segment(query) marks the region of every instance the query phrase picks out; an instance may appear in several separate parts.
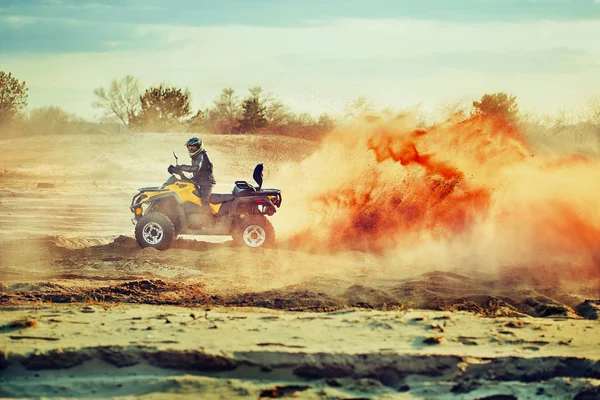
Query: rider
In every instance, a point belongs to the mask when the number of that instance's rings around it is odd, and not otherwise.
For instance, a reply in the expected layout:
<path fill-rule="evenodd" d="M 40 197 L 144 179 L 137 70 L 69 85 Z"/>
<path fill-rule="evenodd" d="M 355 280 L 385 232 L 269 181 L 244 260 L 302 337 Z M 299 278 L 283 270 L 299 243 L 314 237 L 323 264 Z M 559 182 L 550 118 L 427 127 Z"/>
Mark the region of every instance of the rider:
<path fill-rule="evenodd" d="M 202 205 L 208 209 L 208 204 L 210 196 L 212 192 L 212 188 L 216 183 L 213 174 L 213 165 L 209 158 L 207 153 L 202 144 L 202 140 L 197 137 L 191 137 L 185 144 L 192 161 L 192 165 L 179 165 L 175 167 L 178 173 L 179 171 L 193 173 L 192 181 L 196 184 L 200 192 L 200 196 L 202 200 Z"/>

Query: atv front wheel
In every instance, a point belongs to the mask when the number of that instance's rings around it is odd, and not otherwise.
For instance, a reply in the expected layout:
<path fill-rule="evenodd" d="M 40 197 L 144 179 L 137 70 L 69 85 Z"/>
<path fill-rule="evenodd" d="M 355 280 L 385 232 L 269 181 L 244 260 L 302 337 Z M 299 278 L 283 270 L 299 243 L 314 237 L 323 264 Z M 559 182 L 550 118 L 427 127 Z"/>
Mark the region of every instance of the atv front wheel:
<path fill-rule="evenodd" d="M 150 212 L 138 221 L 135 228 L 135 236 L 138 244 L 141 248 L 152 247 L 161 250 L 167 249 L 175 238 L 176 237 L 175 228 L 171 220 L 166 216 L 158 212 Z"/>
<path fill-rule="evenodd" d="M 234 244 L 239 245 L 244 245 L 251 248 L 272 247 L 275 241 L 275 232 L 273 227 L 269 220 L 265 217 L 260 215 L 254 215 L 238 221 L 232 233 Z"/>

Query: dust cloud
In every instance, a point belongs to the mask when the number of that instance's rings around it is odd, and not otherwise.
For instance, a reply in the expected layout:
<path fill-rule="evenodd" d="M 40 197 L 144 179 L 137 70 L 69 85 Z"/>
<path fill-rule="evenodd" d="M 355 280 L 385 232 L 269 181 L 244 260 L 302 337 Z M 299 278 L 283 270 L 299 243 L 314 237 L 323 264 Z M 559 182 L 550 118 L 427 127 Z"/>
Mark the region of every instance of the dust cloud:
<path fill-rule="evenodd" d="M 592 158 L 536 155 L 518 128 L 501 120 L 482 117 L 455 118 L 433 126 L 420 127 L 414 113 L 404 113 L 393 118 L 377 117 L 362 118 L 336 130 L 325 141 L 319 150 L 301 162 L 287 165 L 276 179 L 284 191 L 284 203 L 275 221 L 278 234 L 290 247 L 321 253 L 354 250 L 377 254 L 395 260 L 401 265 L 428 268 L 472 267 L 484 271 L 497 271 L 504 267 L 525 267 L 536 273 L 577 280 L 600 276 L 600 160 Z"/>
<path fill-rule="evenodd" d="M 218 194 L 230 192 L 235 179 L 251 180 L 253 167 L 261 161 L 265 166 L 265 186 L 283 189 L 283 205 L 271 219 L 278 236 L 276 248 L 253 251 L 232 246 L 228 237 L 182 237 L 168 250 L 140 249 L 134 239 L 129 205 L 137 187 L 161 184 L 168 176 L 166 166 L 174 161 L 171 150 L 179 151 L 190 133 L 162 134 L 148 132 L 117 135 L 106 133 L 53 136 L 50 142 L 29 136 L 2 141 L 0 148 L 0 291 L 6 304 L 23 301 L 79 301 L 112 290 L 114 301 L 164 301 L 174 304 L 204 302 L 309 310 L 349 306 L 384 308 L 391 306 L 436 309 L 494 310 L 502 306 L 534 316 L 573 315 L 583 300 L 598 297 L 599 203 L 598 158 L 560 155 L 556 152 L 541 152 L 525 140 L 520 130 L 501 122 L 479 118 L 459 118 L 433 126 L 422 126 L 411 112 L 395 118 L 366 118 L 340 127 L 321 143 L 269 135 L 203 135 L 216 169 Z"/>

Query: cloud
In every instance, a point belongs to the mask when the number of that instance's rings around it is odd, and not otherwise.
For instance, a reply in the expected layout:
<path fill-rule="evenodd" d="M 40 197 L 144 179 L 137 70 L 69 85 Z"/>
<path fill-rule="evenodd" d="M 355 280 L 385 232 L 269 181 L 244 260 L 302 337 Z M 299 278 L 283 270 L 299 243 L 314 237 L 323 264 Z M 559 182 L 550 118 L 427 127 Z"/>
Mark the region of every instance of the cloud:
<path fill-rule="evenodd" d="M 257 56 L 269 58 L 290 55 L 305 57 L 339 57 L 359 59 L 391 59 L 427 56 L 437 53 L 468 52 L 498 53 L 520 51 L 524 52 L 560 48 L 583 51 L 600 56 L 600 49 L 596 44 L 596 37 L 600 37 L 600 25 L 595 21 L 573 22 L 558 22 L 546 21 L 526 23 L 473 23 L 469 24 L 402 19 L 398 20 L 377 20 L 341 19 L 327 23 L 314 24 L 309 27 L 275 28 L 244 26 L 184 27 L 170 26 L 146 26 L 137 31 L 142 35 L 151 35 L 153 39 L 160 37 L 160 42 L 175 43 L 189 50 L 195 49 L 214 56 L 235 54 L 240 58 Z"/>
<path fill-rule="evenodd" d="M 3 0 L 0 9 L 11 15 L 25 15 L 43 17 L 75 19 L 88 22 L 116 22 L 126 24 L 144 24 L 190 26 L 225 25 L 243 25 L 281 27 L 306 26 L 312 21 L 329 21 L 341 18 L 364 18 L 369 19 L 398 18 L 438 21 L 471 22 L 518 22 L 542 20 L 580 20 L 600 18 L 600 10 L 592 0 L 567 1 L 545 0 L 506 0 L 500 1 L 478 0 L 422 0 L 417 2 L 413 0 L 384 0 L 356 1 L 340 0 L 336 1 L 306 0 L 299 2 L 295 0 L 256 0 L 249 2 L 234 0 L 171 0 L 167 2 L 160 0 L 98 0 L 87 2 L 76 0 Z"/>
<path fill-rule="evenodd" d="M 35 23 L 38 19 L 34 17 L 26 16 L 17 16 L 12 15 L 8 16 L 0 17 L 0 22 L 1 20 L 3 24 L 7 24 L 10 25 L 14 27 L 21 27 L 25 25 L 29 25 Z"/>
<path fill-rule="evenodd" d="M 16 16 L 0 16 L 0 52 L 7 53 L 27 53 L 36 52 L 51 53 L 74 52 L 91 52 L 108 50 L 105 43 L 121 43 L 123 49 L 141 49 L 149 47 L 160 49 L 156 41 L 157 37 L 138 35 L 136 26 L 131 26 L 109 22 L 84 22 L 74 19 L 48 17 Z"/>
<path fill-rule="evenodd" d="M 163 82 L 191 88 L 196 107 L 209 105 L 223 87 L 231 86 L 244 93 L 249 86 L 261 85 L 298 109 L 315 112 L 330 108 L 341 108 L 349 98 L 365 95 L 380 105 L 407 105 L 422 101 L 428 104 L 464 96 L 473 97 L 489 91 L 509 91 L 541 109 L 557 109 L 569 102 L 581 101 L 600 89 L 598 80 L 600 52 L 595 39 L 600 36 L 600 24 L 594 21 L 562 21 L 466 23 L 403 19 L 370 20 L 345 18 L 298 27 L 262 27 L 242 25 L 191 27 L 161 25 L 75 24 L 62 30 L 55 25 L 55 37 L 44 37 L 43 30 L 29 29 L 14 44 L 0 43 L 0 70 L 11 70 L 30 85 L 30 105 L 52 101 L 84 116 L 91 116 L 92 90 L 126 74 L 138 75 L 146 86 Z M 35 51 L 16 53 L 22 41 L 37 40 Z"/>

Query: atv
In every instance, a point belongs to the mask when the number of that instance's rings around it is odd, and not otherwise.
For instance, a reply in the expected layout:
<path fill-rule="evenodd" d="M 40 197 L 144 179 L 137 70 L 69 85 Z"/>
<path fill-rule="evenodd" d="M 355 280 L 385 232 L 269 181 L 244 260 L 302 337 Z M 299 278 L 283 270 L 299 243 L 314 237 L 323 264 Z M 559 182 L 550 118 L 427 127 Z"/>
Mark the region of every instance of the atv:
<path fill-rule="evenodd" d="M 130 208 L 135 216 L 132 221 L 135 226 L 135 236 L 140 248 L 151 247 L 161 250 L 167 249 L 178 235 L 211 235 L 232 236 L 235 245 L 246 245 L 251 248 L 271 247 L 275 240 L 274 228 L 266 216 L 272 216 L 281 205 L 282 200 L 281 191 L 277 189 L 262 189 L 263 177 L 263 164 L 258 164 L 254 170 L 253 177 L 258 186 L 254 186 L 245 181 L 235 181 L 232 193 L 218 194 L 211 194 L 209 201 L 210 213 L 202 204 L 199 189 L 183 172 L 176 172 L 173 165 L 169 166 L 168 171 L 172 176 L 160 187 L 146 187 L 138 189 L 138 193 L 133 198 Z M 173 152 L 177 164 L 178 156 Z"/>

